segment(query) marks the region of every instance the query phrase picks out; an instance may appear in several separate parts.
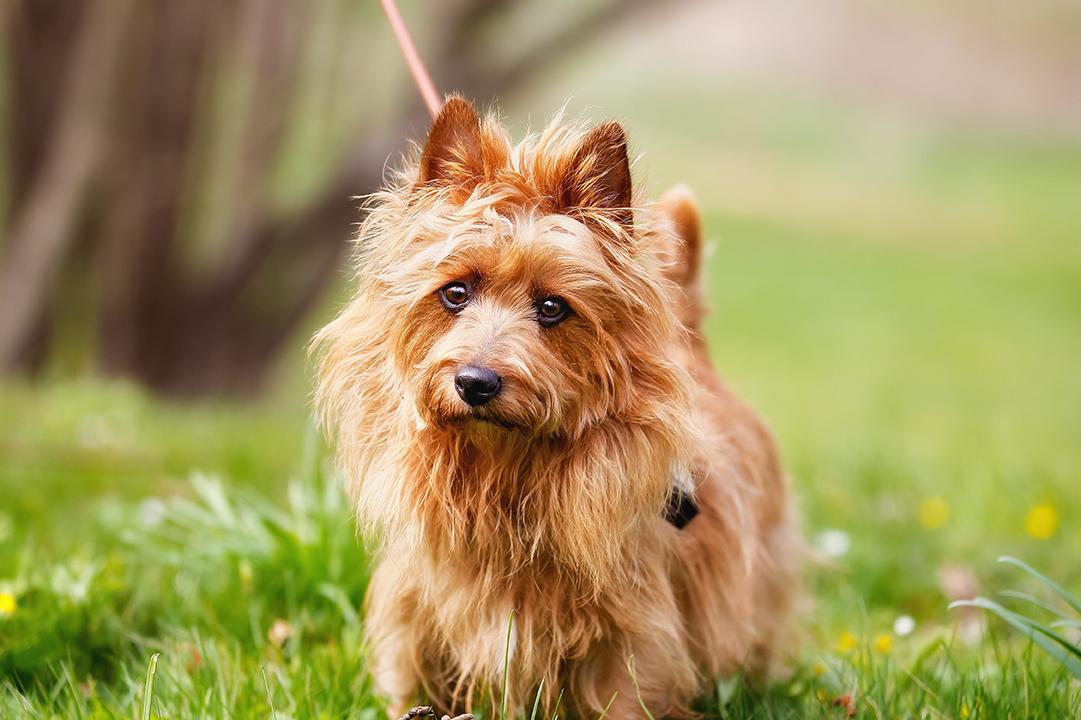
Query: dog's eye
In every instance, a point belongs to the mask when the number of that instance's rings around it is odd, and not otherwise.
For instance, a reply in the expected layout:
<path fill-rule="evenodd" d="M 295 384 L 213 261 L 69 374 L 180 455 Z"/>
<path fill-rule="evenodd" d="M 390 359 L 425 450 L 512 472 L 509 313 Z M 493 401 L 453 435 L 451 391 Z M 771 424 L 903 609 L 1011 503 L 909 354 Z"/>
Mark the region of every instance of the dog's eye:
<path fill-rule="evenodd" d="M 446 309 L 452 312 L 456 312 L 461 310 L 468 303 L 472 296 L 471 288 L 466 282 L 456 281 L 448 284 L 441 288 L 438 293 L 440 301 Z"/>
<path fill-rule="evenodd" d="M 538 322 L 543 326 L 548 327 L 552 326 L 560 322 L 566 318 L 570 311 L 566 301 L 558 297 L 552 296 L 540 299 L 536 305 Z"/>

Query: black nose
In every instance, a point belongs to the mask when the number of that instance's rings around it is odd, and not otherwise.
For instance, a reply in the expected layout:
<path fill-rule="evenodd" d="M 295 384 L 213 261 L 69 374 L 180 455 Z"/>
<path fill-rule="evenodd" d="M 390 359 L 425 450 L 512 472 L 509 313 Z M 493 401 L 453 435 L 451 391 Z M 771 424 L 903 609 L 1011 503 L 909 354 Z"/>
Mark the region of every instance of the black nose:
<path fill-rule="evenodd" d="M 479 406 L 486 403 L 499 394 L 502 384 L 500 376 L 490 369 L 482 367 L 468 365 L 459 369 L 455 377 L 455 388 L 460 397 L 471 406 Z"/>

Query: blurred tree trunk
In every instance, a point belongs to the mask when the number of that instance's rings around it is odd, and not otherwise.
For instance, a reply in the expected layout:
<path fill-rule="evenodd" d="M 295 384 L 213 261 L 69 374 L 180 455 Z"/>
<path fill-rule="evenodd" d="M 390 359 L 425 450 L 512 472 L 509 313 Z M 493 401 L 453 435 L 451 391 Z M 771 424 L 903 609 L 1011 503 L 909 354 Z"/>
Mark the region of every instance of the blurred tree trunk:
<path fill-rule="evenodd" d="M 39 2 L 20 7 L 4 24 L 10 23 L 12 51 L 15 57 L 10 103 L 12 107 L 9 173 L 10 203 L 15 210 L 5 251 L 5 262 L 0 279 L 0 369 L 20 362 L 41 363 L 46 326 L 44 301 L 51 271 L 63 258 L 82 207 L 81 199 L 99 157 L 105 107 L 113 78 L 116 49 L 126 19 L 128 0 L 117 1 L 72 9 L 61 2 Z"/>
<path fill-rule="evenodd" d="M 0 20 L 12 71 L 7 167 L 6 240 L 0 272 L 0 372 L 33 369 L 44 357 L 55 307 L 73 300 L 64 294 L 65 278 L 91 272 L 99 296 L 74 300 L 90 304 L 98 326 L 98 365 L 105 373 L 135 377 L 156 390 L 178 394 L 246 393 L 258 390 L 275 358 L 332 281 L 358 213 L 354 197 L 378 188 L 386 160 L 427 124 L 426 113 L 411 87 L 399 107 L 367 125 L 308 203 L 283 214 L 266 199 L 266 185 L 283 143 L 315 14 L 327 3 L 295 3 L 290 0 L 14 0 Z M 593 5 L 548 36 L 530 39 L 513 58 L 495 64 L 485 49 L 483 31 L 508 16 L 514 5 L 506 0 L 459 0 L 427 8 L 432 29 L 423 52 L 439 86 L 487 103 L 631 13 L 655 5 L 642 0 L 612 0 Z M 202 234 L 214 236 L 210 252 L 200 252 L 194 207 L 220 184 L 228 203 L 222 224 Z M 208 118 L 228 94 L 229 87 L 244 98 L 230 117 L 239 118 L 231 141 L 212 145 Z M 378 58 L 397 73 L 398 56 Z"/>

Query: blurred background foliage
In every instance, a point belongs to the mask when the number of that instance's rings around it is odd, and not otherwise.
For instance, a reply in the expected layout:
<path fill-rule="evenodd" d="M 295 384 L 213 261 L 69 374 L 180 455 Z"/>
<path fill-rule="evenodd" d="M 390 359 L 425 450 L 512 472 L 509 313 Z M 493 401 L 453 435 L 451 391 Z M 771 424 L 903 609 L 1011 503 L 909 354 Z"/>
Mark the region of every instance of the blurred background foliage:
<path fill-rule="evenodd" d="M 263 389 L 279 355 L 302 343 L 316 307 L 339 288 L 349 226 L 359 218 L 356 199 L 378 187 L 385 165 L 425 129 L 426 117 L 375 4 L 352 0 L 197 2 L 14 0 L 4 5 L 4 167 L 1 223 L 5 229 L 0 294 L 0 368 L 8 373 L 123 376 L 173 395 L 245 395 Z M 813 4 L 624 2 L 536 3 L 454 0 L 407 9 L 438 86 L 502 109 L 517 132 L 550 116 L 570 96 L 572 111 L 623 118 L 647 158 L 639 178 L 690 180 L 710 211 L 744 219 L 765 218 L 836 237 L 868 236 L 897 243 L 989 245 L 1036 234 L 1068 240 L 1075 229 L 1076 156 L 1067 142 L 1079 127 L 1078 10 L 1069 1 L 912 3 L 836 0 Z"/>
<path fill-rule="evenodd" d="M 981 624 L 960 628 L 945 603 L 1004 580 L 996 555 L 1016 554 L 1075 589 L 1081 580 L 1081 373 L 1081 6 L 1071 0 L 817 0 L 515 2 L 450 0 L 402 6 L 438 87 L 499 109 L 517 138 L 568 104 L 568 115 L 624 121 L 637 157 L 635 176 L 653 198 L 673 182 L 688 181 L 699 195 L 710 240 L 708 334 L 719 369 L 774 425 L 803 503 L 808 537 L 833 560 L 817 572 L 811 648 L 832 653 L 838 632 L 887 631 L 899 613 L 980 643 Z M 327 599 L 338 624 L 363 593 L 363 559 L 313 541 L 245 545 L 234 552 L 265 578 L 289 569 L 299 596 L 285 601 L 279 577 L 255 590 L 244 618 L 212 578 L 243 582 L 243 563 L 189 570 L 208 582 L 201 621 L 184 607 L 191 589 L 148 560 L 147 548 L 208 558 L 214 516 L 170 504 L 168 543 L 124 540 L 127 531 L 157 517 L 154 503 L 217 492 L 190 475 L 199 469 L 288 505 L 290 478 L 309 463 L 306 340 L 346 296 L 350 226 L 360 218 L 356 196 L 375 190 L 386 166 L 426 130 L 428 119 L 374 0 L 171 2 L 167 0 L 7 0 L 0 9 L 0 389 L 0 592 L 14 595 L 24 624 L 0 641 L 0 665 L 41 681 L 78 645 L 88 656 L 68 666 L 77 678 L 102 657 L 243 635 L 234 663 L 251 674 L 244 660 L 275 663 L 262 647 L 279 616 L 301 625 L 304 608 Z M 106 611 L 58 612 L 90 566 Z M 339 513 L 326 537 L 349 538 L 347 516 Z M 267 527 L 293 527 L 266 510 Z M 267 534 L 242 523 L 239 536 Z"/>

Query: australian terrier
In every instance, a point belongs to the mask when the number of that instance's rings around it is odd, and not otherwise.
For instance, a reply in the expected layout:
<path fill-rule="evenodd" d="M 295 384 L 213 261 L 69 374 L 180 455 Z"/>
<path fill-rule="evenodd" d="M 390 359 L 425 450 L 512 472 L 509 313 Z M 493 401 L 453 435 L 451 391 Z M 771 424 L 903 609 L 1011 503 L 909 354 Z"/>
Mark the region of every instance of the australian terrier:
<path fill-rule="evenodd" d="M 501 694 L 506 670 L 508 717 L 538 701 L 550 712 L 561 694 L 564 713 L 617 718 L 683 716 L 712 679 L 742 670 L 761 675 L 776 663 L 799 586 L 800 543 L 787 485 L 770 432 L 713 372 L 701 331 L 700 218 L 689 192 L 679 187 L 648 207 L 634 202 L 625 131 L 615 122 L 584 130 L 558 121 L 515 146 L 495 117 L 481 119 L 470 102 L 451 96 L 434 122 L 425 145 L 386 190 L 373 196 L 357 237 L 355 297 L 314 340 L 321 356 L 316 405 L 335 446 L 358 518 L 379 546 L 368 595 L 366 621 L 371 673 L 396 714 L 422 696 L 448 711 L 465 711 L 484 687 Z"/>

